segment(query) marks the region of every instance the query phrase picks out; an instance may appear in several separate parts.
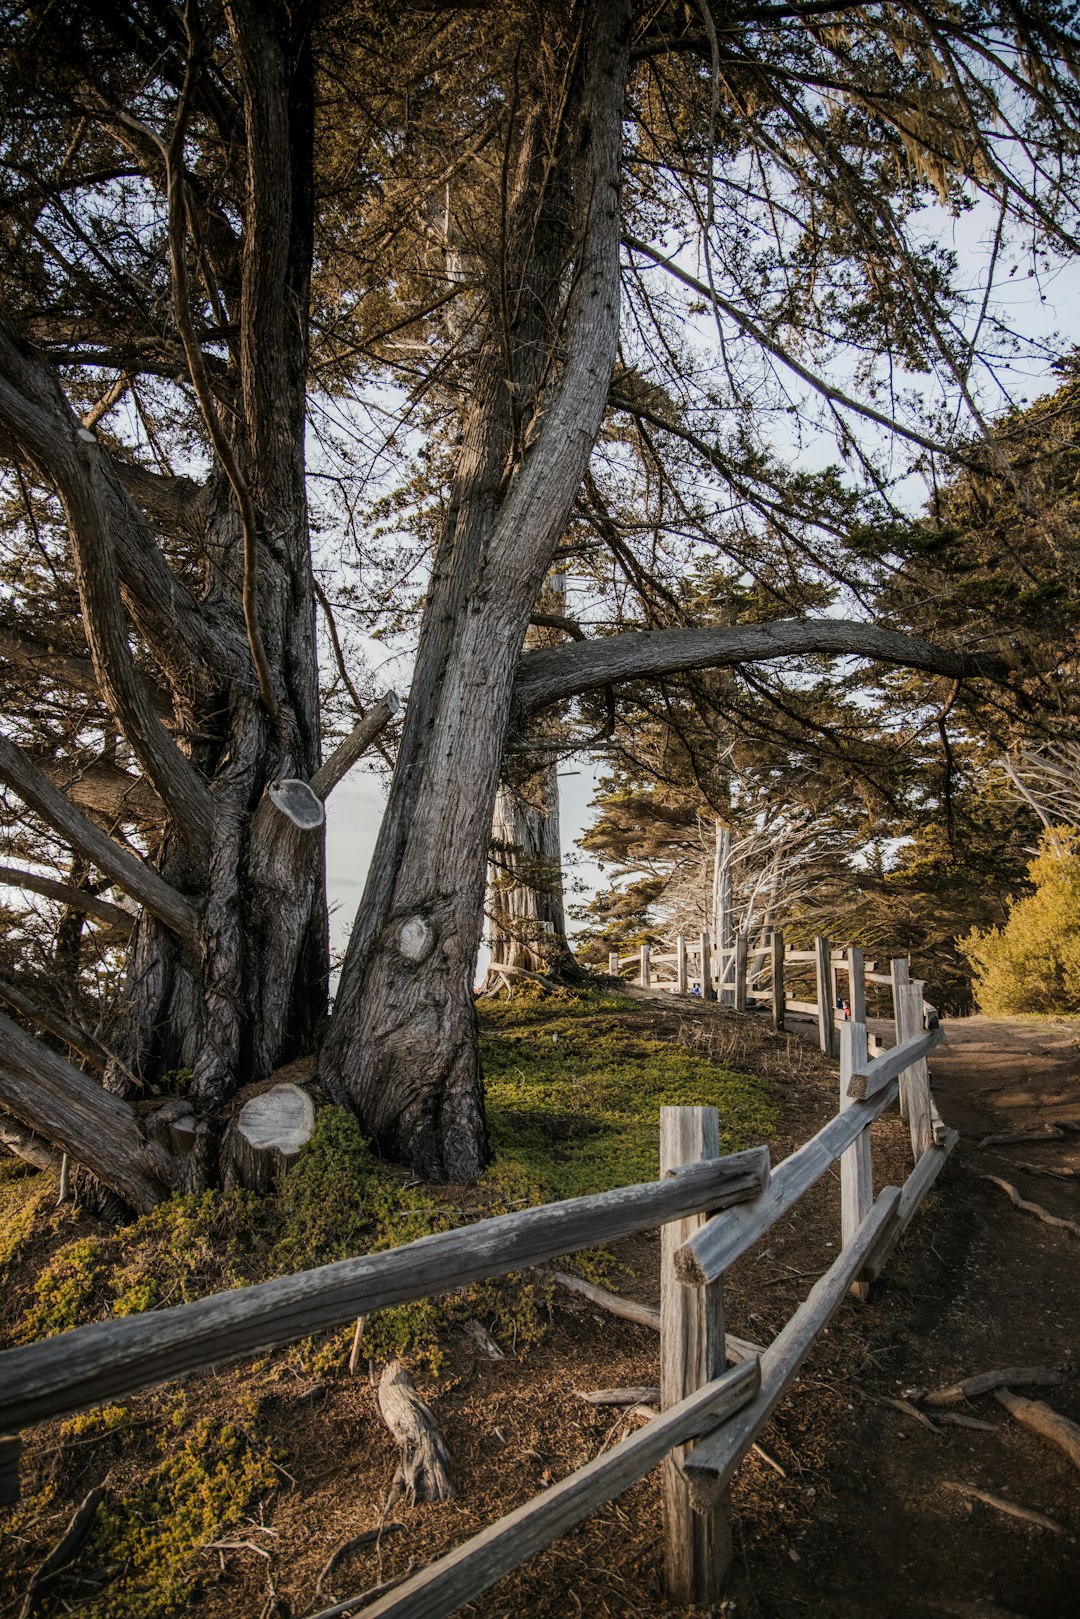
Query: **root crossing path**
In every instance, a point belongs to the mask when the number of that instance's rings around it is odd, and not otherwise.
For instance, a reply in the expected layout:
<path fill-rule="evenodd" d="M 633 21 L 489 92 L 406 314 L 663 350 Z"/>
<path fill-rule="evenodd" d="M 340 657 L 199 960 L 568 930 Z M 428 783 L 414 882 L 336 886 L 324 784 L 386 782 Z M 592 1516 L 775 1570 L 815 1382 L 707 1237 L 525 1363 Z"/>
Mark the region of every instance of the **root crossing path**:
<path fill-rule="evenodd" d="M 793 1513 L 786 1546 L 747 1545 L 735 1598 L 738 1614 L 770 1619 L 808 1615 L 844 1619 L 1065 1619 L 1080 1612 L 1080 1472 L 1064 1451 L 1015 1419 L 991 1392 L 946 1406 L 924 1403 L 923 1394 L 1005 1367 L 1049 1367 L 1061 1375 L 1057 1384 L 1021 1390 L 1077 1423 L 1080 1419 L 1080 1236 L 1072 1230 L 1080 1210 L 1080 1025 L 976 1020 L 949 1021 L 947 1042 L 932 1058 L 934 1091 L 942 1116 L 962 1137 L 935 1194 L 912 1227 L 904 1252 L 878 1284 L 870 1304 L 836 1331 L 854 1330 L 851 1356 L 826 1370 L 814 1396 L 810 1369 L 803 1414 L 796 1394 L 785 1418 L 789 1482 L 808 1497 L 806 1514 Z M 1051 1224 L 1013 1201 L 1001 1182 L 1062 1223 Z M 985 1141 L 1030 1131 L 1046 1132 L 1040 1139 Z M 828 1432 L 814 1433 L 827 1412 Z"/>

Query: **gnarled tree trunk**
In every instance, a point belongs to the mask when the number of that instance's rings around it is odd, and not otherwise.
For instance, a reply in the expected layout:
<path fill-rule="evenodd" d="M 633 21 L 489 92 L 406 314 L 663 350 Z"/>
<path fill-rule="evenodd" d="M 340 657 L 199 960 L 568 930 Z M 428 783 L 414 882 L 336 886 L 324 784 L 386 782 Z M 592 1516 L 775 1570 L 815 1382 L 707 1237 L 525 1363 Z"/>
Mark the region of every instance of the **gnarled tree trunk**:
<path fill-rule="evenodd" d="M 518 660 L 529 616 L 572 507 L 602 416 L 616 353 L 619 311 L 619 163 L 630 10 L 624 0 L 596 0 L 589 6 L 574 88 L 554 128 L 539 79 L 522 102 L 525 129 L 509 202 L 502 271 L 513 287 L 515 376 L 506 375 L 500 280 L 490 288 L 491 315 L 422 627 L 419 656 L 394 779 L 365 894 L 347 954 L 319 1074 L 336 1095 L 351 1100 L 382 1144 L 431 1178 L 471 1179 L 485 1165 L 487 1147 L 472 995 L 492 815 Z"/>

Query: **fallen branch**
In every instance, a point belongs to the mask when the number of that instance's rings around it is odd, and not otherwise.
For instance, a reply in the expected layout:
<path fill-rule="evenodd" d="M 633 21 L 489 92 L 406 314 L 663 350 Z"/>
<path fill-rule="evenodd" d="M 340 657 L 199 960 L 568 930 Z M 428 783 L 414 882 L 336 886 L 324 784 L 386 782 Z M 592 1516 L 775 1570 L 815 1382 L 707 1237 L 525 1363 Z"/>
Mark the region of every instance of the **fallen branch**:
<path fill-rule="evenodd" d="M 1016 1395 L 1007 1387 L 996 1391 L 995 1398 L 1014 1418 L 1063 1450 L 1075 1467 L 1080 1468 L 1080 1425 L 1054 1410 L 1044 1402 Z"/>
<path fill-rule="evenodd" d="M 1063 1381 L 1061 1375 L 1052 1368 L 1035 1366 L 1007 1368 L 975 1375 L 956 1384 L 921 1395 L 922 1403 L 933 1406 L 957 1404 L 1001 1387 L 1017 1385 L 1036 1385 L 1053 1386 Z"/>
<path fill-rule="evenodd" d="M 463 1324 L 462 1331 L 471 1341 L 479 1353 L 485 1358 L 492 1361 L 503 1361 L 506 1357 L 486 1327 L 478 1320 L 472 1317 Z"/>
<path fill-rule="evenodd" d="M 1032 1509 L 1024 1507 L 976 1487 L 952 1481 L 942 1481 L 942 1487 L 956 1492 L 968 1498 L 979 1501 L 1003 1513 L 1016 1518 L 1033 1526 L 1061 1534 L 1066 1533 L 1065 1527 L 1047 1516 Z"/>
<path fill-rule="evenodd" d="M 755 1442 L 751 1448 L 755 1454 L 781 1477 L 786 1479 L 788 1475 L 782 1464 L 771 1455 L 759 1444 Z"/>
<path fill-rule="evenodd" d="M 449 1455 L 434 1415 L 418 1394 L 412 1379 L 400 1361 L 395 1359 L 385 1367 L 379 1384 L 378 1401 L 381 1414 L 401 1453 L 397 1475 L 408 1503 L 446 1500 L 457 1494 L 449 1473 Z"/>
<path fill-rule="evenodd" d="M 966 1414 L 946 1410 L 938 1413 L 936 1418 L 939 1422 L 975 1431 L 992 1432 L 998 1432 L 998 1425 Z"/>
<path fill-rule="evenodd" d="M 974 1145 L 977 1151 L 992 1146 L 1028 1142 L 1048 1141 L 1064 1139 L 1065 1133 L 1064 1128 L 1052 1124 L 1036 1129 L 1024 1129 L 987 1135 Z"/>
<path fill-rule="evenodd" d="M 1030 1173 L 1065 1180 L 1080 1179 L 1080 1170 L 1067 1167 L 1056 1167 L 1036 1165 L 1028 1162 L 1018 1162 L 1017 1167 Z"/>
<path fill-rule="evenodd" d="M 106 1493 L 104 1487 L 99 1486 L 89 1492 L 69 1522 L 64 1534 L 52 1551 L 33 1574 L 23 1600 L 19 1619 L 29 1619 L 39 1603 L 74 1560 L 88 1537 L 98 1508 Z"/>
<path fill-rule="evenodd" d="M 858 1390 L 860 1394 L 869 1401 L 891 1407 L 912 1418 L 936 1435 L 941 1437 L 941 1430 L 936 1423 L 909 1400 L 899 1397 L 878 1394 L 865 1390 Z"/>
<path fill-rule="evenodd" d="M 660 1390 L 655 1387 L 641 1386 L 637 1387 L 615 1387 L 592 1391 L 574 1390 L 576 1398 L 594 1406 L 633 1406 L 637 1404 L 657 1405 L 660 1399 Z"/>
<path fill-rule="evenodd" d="M 1041 1206 L 1023 1198 L 1015 1186 L 1000 1177 L 983 1172 L 981 1177 L 1000 1187 L 1006 1194 L 1017 1209 L 1033 1214 L 1044 1223 L 1056 1228 L 1064 1229 L 1080 1239 L 1080 1224 L 1053 1214 Z"/>
<path fill-rule="evenodd" d="M 318 1612 L 307 1616 L 306 1619 L 339 1619 L 361 1605 L 396 1588 L 410 1578 L 416 1569 L 416 1562 L 412 1560 L 404 1572 L 390 1579 Z"/>
<path fill-rule="evenodd" d="M 659 1332 L 660 1328 L 660 1311 L 654 1307 L 639 1301 L 622 1297 L 570 1273 L 552 1270 L 539 1272 L 566 1290 L 576 1293 L 606 1312 Z M 763 1353 L 763 1346 L 732 1334 L 725 1334 L 725 1349 L 728 1362 L 734 1365 Z"/>

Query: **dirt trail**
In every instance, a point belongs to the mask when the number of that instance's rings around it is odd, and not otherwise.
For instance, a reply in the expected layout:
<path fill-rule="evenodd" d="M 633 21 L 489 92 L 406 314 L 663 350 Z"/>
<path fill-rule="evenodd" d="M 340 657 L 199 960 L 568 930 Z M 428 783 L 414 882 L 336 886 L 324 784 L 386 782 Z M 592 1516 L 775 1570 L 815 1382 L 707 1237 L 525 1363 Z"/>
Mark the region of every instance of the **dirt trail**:
<path fill-rule="evenodd" d="M 1007 1365 L 1049 1365 L 1065 1375 L 1057 1388 L 1030 1390 L 1074 1420 L 1080 1420 L 1080 1239 L 1016 1209 L 986 1173 L 1008 1180 L 1028 1199 L 1067 1219 L 1080 1220 L 1080 1180 L 1056 1179 L 1038 1170 L 1080 1168 L 1080 1133 L 1068 1130 L 1058 1139 L 979 1148 L 985 1135 L 1080 1120 L 1079 1029 L 977 1019 L 948 1023 L 948 1042 L 933 1058 L 934 1089 L 942 1115 L 962 1136 L 937 1190 L 916 1221 L 897 1265 L 887 1272 L 862 1316 L 863 1362 L 839 1408 L 809 1523 L 786 1547 L 762 1544 L 748 1549 L 736 1594 L 738 1613 L 773 1619 L 795 1615 L 889 1619 L 1059 1619 L 1080 1614 L 1080 1477 L 1063 1454 L 1016 1423 L 990 1395 L 952 1409 L 994 1425 L 991 1432 L 948 1426 L 934 1434 L 912 1417 L 879 1401 Z M 972 1485 L 1056 1519 L 1067 1531 L 1059 1536 L 967 1499 L 948 1484 Z"/>

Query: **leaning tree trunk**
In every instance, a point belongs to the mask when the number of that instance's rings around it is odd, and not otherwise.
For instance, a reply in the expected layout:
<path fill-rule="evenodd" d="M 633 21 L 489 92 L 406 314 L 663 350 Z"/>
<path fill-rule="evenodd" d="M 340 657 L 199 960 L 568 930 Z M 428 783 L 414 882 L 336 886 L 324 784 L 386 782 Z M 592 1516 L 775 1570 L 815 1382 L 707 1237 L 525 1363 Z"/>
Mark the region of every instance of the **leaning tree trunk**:
<path fill-rule="evenodd" d="M 508 204 L 503 276 L 516 282 L 511 333 L 503 327 L 505 285 L 490 288 L 491 318 L 478 357 L 475 402 L 466 423 L 444 533 L 435 561 L 400 752 L 369 879 L 347 954 L 319 1074 L 334 1096 L 353 1103 L 380 1144 L 431 1178 L 471 1179 L 484 1167 L 487 1150 L 472 984 L 482 924 L 485 873 L 495 797 L 516 668 L 529 615 L 569 514 L 601 421 L 616 353 L 619 300 L 618 174 L 629 27 L 626 0 L 598 0 L 589 8 L 579 93 L 568 98 L 570 128 L 542 129 L 543 96 L 522 120 L 526 131 Z M 517 360 L 513 380 L 505 376 L 506 342 Z"/>

